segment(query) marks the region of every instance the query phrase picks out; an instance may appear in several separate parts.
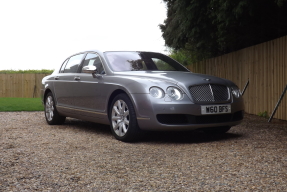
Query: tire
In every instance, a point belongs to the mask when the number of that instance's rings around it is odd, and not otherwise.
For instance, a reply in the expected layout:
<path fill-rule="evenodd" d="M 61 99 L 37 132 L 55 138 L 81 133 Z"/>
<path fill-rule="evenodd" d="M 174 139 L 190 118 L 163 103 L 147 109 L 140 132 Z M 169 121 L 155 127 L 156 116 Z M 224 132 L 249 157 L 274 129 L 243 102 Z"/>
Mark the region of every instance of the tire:
<path fill-rule="evenodd" d="M 209 134 L 223 134 L 230 130 L 231 127 L 229 126 L 225 126 L 223 127 L 218 127 L 208 128 L 204 128 L 202 129 L 204 133 Z"/>
<path fill-rule="evenodd" d="M 56 108 L 53 95 L 50 91 L 46 96 L 45 98 L 44 111 L 46 120 L 49 125 L 56 125 L 63 124 L 65 121 L 66 117 L 64 116 L 59 115 L 59 114 Z"/>
<path fill-rule="evenodd" d="M 121 141 L 128 142 L 135 141 L 139 139 L 141 134 L 141 131 L 139 127 L 138 127 L 136 115 L 132 102 L 126 94 L 119 94 L 113 99 L 109 112 L 110 126 L 113 134 L 116 139 Z"/>

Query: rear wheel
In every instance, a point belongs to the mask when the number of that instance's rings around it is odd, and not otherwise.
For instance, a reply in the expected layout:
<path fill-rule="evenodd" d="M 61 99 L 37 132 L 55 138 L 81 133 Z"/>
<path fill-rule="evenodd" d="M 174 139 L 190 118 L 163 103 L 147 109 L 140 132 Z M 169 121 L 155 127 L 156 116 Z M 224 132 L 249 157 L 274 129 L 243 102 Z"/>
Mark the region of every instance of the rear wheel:
<path fill-rule="evenodd" d="M 66 118 L 67 117 L 63 116 L 59 115 L 59 114 L 55 106 L 55 103 L 53 95 L 50 91 L 46 96 L 45 99 L 45 103 L 44 107 L 45 109 L 45 117 L 48 124 L 53 125 L 59 124 L 63 124 Z"/>
<path fill-rule="evenodd" d="M 223 126 L 225 127 L 220 127 L 204 128 L 202 129 L 204 133 L 209 134 L 221 134 L 225 133 L 230 130 L 231 127 L 229 126 Z"/>
<path fill-rule="evenodd" d="M 111 130 L 115 138 L 122 141 L 134 141 L 138 139 L 140 135 L 141 130 L 139 128 L 137 123 L 136 114 L 132 103 L 128 96 L 125 94 L 119 94 L 113 99 L 109 112 Z"/>

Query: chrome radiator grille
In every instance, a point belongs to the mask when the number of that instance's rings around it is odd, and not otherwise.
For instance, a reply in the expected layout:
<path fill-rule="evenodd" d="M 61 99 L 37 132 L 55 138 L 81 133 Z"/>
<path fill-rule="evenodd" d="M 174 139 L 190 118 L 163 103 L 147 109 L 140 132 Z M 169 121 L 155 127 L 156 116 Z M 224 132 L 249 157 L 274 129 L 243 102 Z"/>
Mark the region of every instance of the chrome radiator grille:
<path fill-rule="evenodd" d="M 228 87 L 222 85 L 210 84 L 204 84 L 206 85 L 202 85 L 192 86 L 190 88 L 190 92 L 195 102 L 221 102 L 228 101 L 230 97 L 229 91 Z"/>

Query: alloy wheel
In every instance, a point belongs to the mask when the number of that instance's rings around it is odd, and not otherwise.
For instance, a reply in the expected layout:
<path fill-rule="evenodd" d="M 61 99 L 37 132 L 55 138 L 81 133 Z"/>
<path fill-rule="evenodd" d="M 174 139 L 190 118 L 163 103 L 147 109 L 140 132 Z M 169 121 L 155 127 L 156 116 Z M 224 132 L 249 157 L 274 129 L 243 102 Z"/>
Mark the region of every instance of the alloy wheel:
<path fill-rule="evenodd" d="M 129 123 L 130 119 L 129 114 L 129 110 L 127 104 L 122 100 L 117 100 L 114 104 L 112 109 L 111 116 L 112 126 L 114 131 L 117 135 L 121 137 L 125 135 L 127 132 L 129 128 Z"/>
<path fill-rule="evenodd" d="M 52 121 L 53 120 L 54 112 L 54 105 L 53 98 L 50 96 L 48 96 L 46 100 L 45 109 L 45 113 L 48 121 Z"/>

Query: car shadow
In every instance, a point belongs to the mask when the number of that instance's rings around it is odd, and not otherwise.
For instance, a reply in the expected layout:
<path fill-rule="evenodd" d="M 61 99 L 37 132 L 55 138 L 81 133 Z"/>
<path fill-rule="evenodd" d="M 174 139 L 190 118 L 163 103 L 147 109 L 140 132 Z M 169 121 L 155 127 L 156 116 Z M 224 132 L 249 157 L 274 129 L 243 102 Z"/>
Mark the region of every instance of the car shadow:
<path fill-rule="evenodd" d="M 244 136 L 240 134 L 231 133 L 217 134 L 207 134 L 200 131 L 180 131 L 172 132 L 174 131 L 164 132 L 153 131 L 151 132 L 147 132 L 145 136 L 142 140 L 142 142 L 147 142 L 152 143 L 150 142 L 163 143 L 181 143 L 179 144 L 188 143 L 205 143 L 217 141 L 230 140 L 238 138 Z"/>
<path fill-rule="evenodd" d="M 235 139 L 243 136 L 242 134 L 232 133 L 227 132 L 223 134 L 207 134 L 196 130 L 191 131 L 145 131 L 143 137 L 137 141 L 132 143 L 181 143 L 179 144 L 188 143 L 204 143 L 218 141 Z M 64 129 L 70 129 L 76 131 L 82 131 L 99 134 L 100 135 L 113 137 L 111 130 L 109 125 L 100 124 L 76 119 L 68 118 L 62 126 L 58 127 Z"/>
<path fill-rule="evenodd" d="M 70 118 L 66 120 L 64 124 L 59 127 L 59 128 L 66 129 L 70 129 L 76 131 L 81 131 L 95 133 L 105 135 L 109 135 L 113 136 L 112 135 L 109 124 L 107 125 L 96 123 L 85 121 L 80 120 L 76 119 L 74 119 Z"/>

